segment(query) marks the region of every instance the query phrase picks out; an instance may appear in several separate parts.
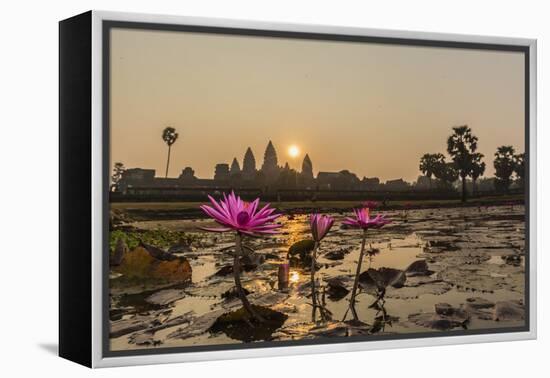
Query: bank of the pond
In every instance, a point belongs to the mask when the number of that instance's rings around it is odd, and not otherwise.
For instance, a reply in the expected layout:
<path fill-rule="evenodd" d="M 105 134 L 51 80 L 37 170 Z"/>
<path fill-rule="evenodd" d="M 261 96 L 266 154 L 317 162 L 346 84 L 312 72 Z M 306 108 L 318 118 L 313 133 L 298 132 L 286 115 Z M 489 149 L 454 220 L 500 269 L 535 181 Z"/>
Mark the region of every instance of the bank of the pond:
<path fill-rule="evenodd" d="M 125 216 L 132 220 L 175 220 L 204 218 L 205 214 L 199 209 L 203 202 L 118 202 L 110 204 L 112 212 L 115 216 Z M 389 201 L 383 202 L 377 201 L 378 205 L 376 209 L 382 211 L 401 210 L 476 207 L 501 206 L 507 206 L 524 205 L 525 197 L 521 195 L 501 195 L 503 196 L 481 197 L 472 198 L 465 202 L 458 200 L 445 200 Z M 305 214 L 313 212 L 322 212 L 326 213 L 350 211 L 354 208 L 361 206 L 361 201 L 314 201 L 286 202 L 272 203 L 279 211 L 288 214 Z"/>

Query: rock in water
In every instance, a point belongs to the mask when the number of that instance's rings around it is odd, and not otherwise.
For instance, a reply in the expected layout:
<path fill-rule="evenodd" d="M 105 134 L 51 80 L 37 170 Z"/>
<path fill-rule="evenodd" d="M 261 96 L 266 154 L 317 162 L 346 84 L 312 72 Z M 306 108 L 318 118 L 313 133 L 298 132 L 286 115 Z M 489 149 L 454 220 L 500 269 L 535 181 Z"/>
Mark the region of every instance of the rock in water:
<path fill-rule="evenodd" d="M 183 283 L 191 280 L 192 274 L 192 270 L 191 266 L 186 258 L 173 255 L 154 247 L 153 249 L 140 246 L 135 249 L 125 254 L 119 266 L 115 267 L 114 271 L 121 274 L 122 276 L 111 281 L 111 285 L 115 287 L 124 287 L 139 286 L 143 291 L 155 288 L 169 284 Z"/>

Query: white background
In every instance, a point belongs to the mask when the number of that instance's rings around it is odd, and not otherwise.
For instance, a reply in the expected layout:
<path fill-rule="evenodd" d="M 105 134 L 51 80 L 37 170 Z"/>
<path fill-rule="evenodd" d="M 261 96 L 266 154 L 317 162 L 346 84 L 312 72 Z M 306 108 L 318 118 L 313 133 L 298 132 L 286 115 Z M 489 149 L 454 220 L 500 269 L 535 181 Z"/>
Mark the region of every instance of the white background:
<path fill-rule="evenodd" d="M 406 376 L 438 377 L 491 376 L 506 377 L 535 375 L 540 377 L 547 374 L 550 355 L 547 288 L 550 284 L 546 267 L 545 248 L 548 242 L 548 229 L 544 235 L 545 217 L 549 210 L 543 195 L 548 187 L 545 165 L 549 160 L 547 121 L 550 83 L 549 65 L 550 12 L 546 1 L 471 1 L 413 0 L 391 1 L 306 1 L 288 0 L 165 1 L 161 0 L 95 1 L 15 1 L 2 3 L 0 27 L 0 92 L 2 96 L 0 110 L 1 214 L 0 243 L 0 375 L 7 377 L 42 375 L 76 377 L 85 376 L 112 377 L 126 374 L 135 377 L 167 376 L 202 377 L 210 376 L 313 377 L 337 377 L 356 374 L 365 377 Z M 89 9 L 112 10 L 347 26 L 538 38 L 538 73 L 539 81 L 538 98 L 539 166 L 538 315 L 539 339 L 535 341 L 392 350 L 322 355 L 109 369 L 92 371 L 56 357 L 57 332 L 58 150 L 58 21 Z"/>

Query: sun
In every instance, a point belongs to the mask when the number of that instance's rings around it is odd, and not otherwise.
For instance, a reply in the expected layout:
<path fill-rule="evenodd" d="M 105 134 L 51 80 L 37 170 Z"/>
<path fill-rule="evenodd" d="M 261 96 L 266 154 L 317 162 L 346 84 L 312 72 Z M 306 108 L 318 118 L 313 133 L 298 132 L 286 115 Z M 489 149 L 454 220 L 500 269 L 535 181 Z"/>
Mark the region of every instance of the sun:
<path fill-rule="evenodd" d="M 292 145 L 288 148 L 288 152 L 289 156 L 294 158 L 298 156 L 300 153 L 299 147 L 295 145 Z"/>

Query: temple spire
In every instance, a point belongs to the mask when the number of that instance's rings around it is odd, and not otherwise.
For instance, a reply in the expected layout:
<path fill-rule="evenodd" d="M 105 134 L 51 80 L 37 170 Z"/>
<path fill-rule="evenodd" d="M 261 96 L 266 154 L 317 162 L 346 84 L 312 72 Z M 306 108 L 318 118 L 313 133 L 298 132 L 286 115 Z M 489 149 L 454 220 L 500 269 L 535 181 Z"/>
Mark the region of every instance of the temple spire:
<path fill-rule="evenodd" d="M 269 141 L 264 154 L 264 159 L 262 167 L 262 171 L 266 172 L 267 173 L 271 173 L 277 169 L 278 167 L 278 161 L 276 151 L 271 141 Z"/>
<path fill-rule="evenodd" d="M 302 172 L 301 170 L 302 175 L 306 178 L 312 179 L 313 177 L 313 168 L 311 160 L 308 154 L 306 154 L 303 160 L 302 167 Z"/>
<path fill-rule="evenodd" d="M 243 175 L 247 178 L 253 178 L 256 173 L 256 163 L 255 158 L 252 151 L 250 147 L 248 147 L 244 156 L 243 163 L 243 171 L 242 169 Z"/>
<path fill-rule="evenodd" d="M 236 158 L 234 158 L 231 164 L 230 173 L 232 175 L 234 175 L 240 173 L 241 171 L 239 164 Z"/>

